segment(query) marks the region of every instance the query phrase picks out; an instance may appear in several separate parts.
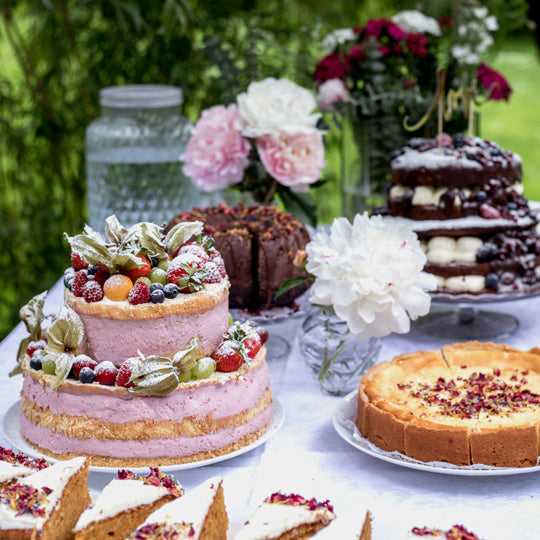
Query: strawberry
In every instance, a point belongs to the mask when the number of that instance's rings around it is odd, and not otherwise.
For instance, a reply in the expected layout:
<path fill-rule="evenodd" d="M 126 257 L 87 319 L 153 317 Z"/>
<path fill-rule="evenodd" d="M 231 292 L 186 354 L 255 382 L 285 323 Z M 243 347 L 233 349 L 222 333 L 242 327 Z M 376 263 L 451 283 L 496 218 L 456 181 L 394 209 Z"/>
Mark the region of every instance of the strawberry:
<path fill-rule="evenodd" d="M 151 295 L 150 290 L 147 284 L 143 282 L 137 282 L 129 292 L 128 297 L 128 302 L 133 305 L 136 305 L 146 303 L 150 301 L 150 297 Z"/>
<path fill-rule="evenodd" d="M 134 387 L 134 383 L 129 381 L 132 373 L 133 366 L 141 361 L 140 358 L 134 357 L 128 359 L 124 362 L 120 368 L 116 377 L 116 385 L 123 387 Z"/>
<path fill-rule="evenodd" d="M 80 373 L 83 367 L 87 367 L 94 370 L 97 365 L 97 362 L 88 356 L 83 354 L 76 357 L 72 367 L 73 371 L 73 374 L 76 379 L 79 379 Z"/>
<path fill-rule="evenodd" d="M 104 296 L 103 288 L 98 282 L 94 281 L 88 281 L 83 287 L 83 296 L 84 300 L 88 303 L 98 302 L 102 300 Z"/>
<path fill-rule="evenodd" d="M 221 273 L 214 261 L 209 261 L 204 264 L 204 268 L 207 272 L 207 274 L 203 281 L 205 283 L 219 283 L 223 279 Z"/>
<path fill-rule="evenodd" d="M 43 350 L 47 346 L 47 342 L 45 340 L 41 339 L 37 341 L 32 341 L 28 344 L 27 349 L 27 353 L 31 358 L 35 352 L 39 350 Z"/>
<path fill-rule="evenodd" d="M 175 257 L 181 254 L 186 253 L 190 253 L 198 257 L 203 263 L 211 259 L 209 255 L 202 245 L 193 242 L 189 242 L 184 244 L 179 248 L 174 256 Z"/>
<path fill-rule="evenodd" d="M 207 274 L 206 270 L 202 266 L 202 262 L 200 258 L 193 254 L 189 253 L 183 253 L 172 260 L 167 269 L 167 278 L 169 282 L 179 286 L 179 292 L 187 294 L 193 292 L 203 289 L 203 281 Z"/>
<path fill-rule="evenodd" d="M 88 279 L 86 272 L 84 270 L 80 270 L 75 273 L 72 282 L 72 293 L 77 297 L 83 297 L 84 289 L 84 285 L 87 283 Z"/>
<path fill-rule="evenodd" d="M 75 252 L 71 252 L 71 262 L 72 268 L 76 270 L 76 271 L 86 269 L 89 267 L 89 264 L 84 261 L 79 253 Z"/>
<path fill-rule="evenodd" d="M 242 344 L 245 352 L 250 359 L 253 359 L 257 354 L 261 348 L 262 345 L 258 335 L 257 336 L 254 332 L 253 335 L 244 339 Z"/>
<path fill-rule="evenodd" d="M 103 361 L 96 365 L 94 372 L 95 374 L 95 379 L 99 384 L 106 385 L 114 385 L 117 377 L 118 370 L 111 361 Z"/>
<path fill-rule="evenodd" d="M 265 328 L 261 327 L 257 326 L 259 327 L 254 328 L 254 332 L 256 332 L 261 342 L 261 344 L 265 344 L 268 340 L 269 336 L 268 330 Z"/>
<path fill-rule="evenodd" d="M 228 341 L 223 341 L 211 355 L 211 357 L 216 363 L 216 371 L 229 372 L 234 371 L 240 368 L 244 361 L 244 359 L 234 342 L 227 340 Z"/>
<path fill-rule="evenodd" d="M 144 264 L 143 266 L 130 269 L 123 272 L 126 275 L 134 282 L 141 277 L 146 277 L 150 273 L 151 267 L 151 263 L 149 259 L 141 255 L 136 255 L 136 257 L 140 259 Z"/>

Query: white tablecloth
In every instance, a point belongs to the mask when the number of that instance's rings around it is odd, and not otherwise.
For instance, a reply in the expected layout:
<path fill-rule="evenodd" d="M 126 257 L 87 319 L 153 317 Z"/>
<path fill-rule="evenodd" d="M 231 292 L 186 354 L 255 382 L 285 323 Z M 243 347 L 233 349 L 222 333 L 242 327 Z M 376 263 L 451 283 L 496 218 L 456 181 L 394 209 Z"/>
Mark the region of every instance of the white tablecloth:
<path fill-rule="evenodd" d="M 285 335 L 291 343 L 292 351 L 288 358 L 270 361 L 273 392 L 285 410 L 286 418 L 282 428 L 265 444 L 243 455 L 208 466 L 179 471 L 174 474 L 187 490 L 211 476 L 223 476 L 227 508 L 231 523 L 242 523 L 266 496 L 274 492 L 295 493 L 332 502 L 338 515 L 358 520 L 362 508 L 370 508 L 374 518 L 374 540 L 400 540 L 414 526 L 435 526 L 443 528 L 459 522 L 487 540 L 540 539 L 540 472 L 505 476 L 473 477 L 419 471 L 386 462 L 360 452 L 337 435 L 332 425 L 333 414 L 341 399 L 322 395 L 310 375 L 299 354 L 295 335 L 301 321 L 296 320 L 270 328 L 272 334 Z M 515 314 L 520 320 L 519 329 L 503 341 L 524 350 L 540 344 L 537 316 L 540 310 L 540 297 L 510 302 L 482 305 L 482 309 Z M 0 345 L 0 356 L 3 370 L 0 379 L 0 414 L 3 418 L 6 411 L 19 397 L 22 381 L 21 375 L 10 379 L 7 374 L 14 367 L 17 348 L 26 331 L 21 322 Z M 397 354 L 417 349 L 436 348 L 444 343 L 435 339 L 428 339 L 413 330 L 409 335 L 384 338 L 380 360 L 390 359 Z M 45 313 L 55 312 L 60 302 L 62 287 L 60 282 L 49 292 Z M 112 476 L 100 473 L 90 473 L 90 486 L 95 494 Z M 0 444 L 11 448 L 11 444 L 2 432 Z"/>

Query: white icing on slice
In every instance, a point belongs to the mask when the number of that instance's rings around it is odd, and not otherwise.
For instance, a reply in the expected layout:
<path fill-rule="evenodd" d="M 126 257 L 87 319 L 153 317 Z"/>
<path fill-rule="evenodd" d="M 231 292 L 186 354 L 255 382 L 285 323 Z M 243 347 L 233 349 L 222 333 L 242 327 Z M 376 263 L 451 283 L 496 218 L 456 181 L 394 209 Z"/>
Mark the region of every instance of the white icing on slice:
<path fill-rule="evenodd" d="M 338 518 L 334 520 L 326 527 L 317 532 L 312 538 L 318 540 L 360 540 L 362 529 L 366 520 L 368 519 L 368 511 L 360 513 L 358 514 L 364 516 L 364 520 L 361 522 L 352 519 Z"/>
<path fill-rule="evenodd" d="M 459 292 L 478 292 L 485 288 L 485 280 L 484 276 L 470 275 L 465 276 L 459 276 L 447 278 L 445 281 L 444 287 L 451 290 Z"/>
<path fill-rule="evenodd" d="M 16 478 L 27 476 L 35 472 L 35 469 L 28 468 L 21 465 L 5 462 L 7 461 L 0 461 L 0 483 L 7 482 Z"/>
<path fill-rule="evenodd" d="M 98 497 L 93 505 L 83 512 L 78 521 L 74 529 L 78 531 L 82 530 L 92 523 L 106 519 L 116 515 L 126 510 L 142 505 L 151 504 L 168 494 L 168 490 L 165 487 L 146 484 L 140 480 L 128 479 L 114 479 L 106 486 Z"/>

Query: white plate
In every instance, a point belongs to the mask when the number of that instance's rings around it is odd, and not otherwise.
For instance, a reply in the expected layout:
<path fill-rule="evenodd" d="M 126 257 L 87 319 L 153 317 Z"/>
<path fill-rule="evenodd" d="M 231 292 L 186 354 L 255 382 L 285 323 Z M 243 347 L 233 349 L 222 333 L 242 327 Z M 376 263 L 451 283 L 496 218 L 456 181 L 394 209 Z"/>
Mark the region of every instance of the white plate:
<path fill-rule="evenodd" d="M 285 416 L 285 412 L 279 401 L 274 398 L 270 423 L 264 434 L 254 442 L 235 451 L 212 458 L 194 462 L 163 466 L 159 467 L 161 471 L 168 473 L 205 466 L 233 458 L 243 454 L 263 444 L 276 434 L 284 422 Z M 21 400 L 16 402 L 7 410 L 3 419 L 3 430 L 5 435 L 12 445 L 24 453 L 35 458 L 39 458 L 43 457 L 53 463 L 58 461 L 58 460 L 38 451 L 27 442 L 21 435 L 20 428 Z M 89 469 L 92 472 L 117 474 L 118 469 L 123 467 L 106 467 L 90 466 Z M 150 467 L 126 467 L 135 473 L 144 474 L 148 473 Z"/>
<path fill-rule="evenodd" d="M 333 414 L 333 425 L 338 434 L 348 443 L 362 452 L 369 455 L 387 462 L 409 468 L 418 470 L 452 475 L 473 476 L 492 476 L 522 474 L 540 471 L 540 466 L 516 468 L 494 467 L 483 465 L 459 466 L 441 462 L 422 462 L 408 457 L 398 452 L 388 452 L 381 449 L 363 437 L 355 426 L 358 392 L 354 390 L 340 401 Z"/>

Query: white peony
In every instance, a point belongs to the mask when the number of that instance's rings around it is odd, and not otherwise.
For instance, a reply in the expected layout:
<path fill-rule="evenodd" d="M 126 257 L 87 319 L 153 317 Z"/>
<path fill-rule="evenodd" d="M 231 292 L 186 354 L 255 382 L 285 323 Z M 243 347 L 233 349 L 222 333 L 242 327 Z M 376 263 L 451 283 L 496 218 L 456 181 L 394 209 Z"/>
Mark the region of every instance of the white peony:
<path fill-rule="evenodd" d="M 426 258 L 416 235 L 406 226 L 380 216 L 368 217 L 366 213 L 356 215 L 352 224 L 345 218 L 336 218 L 328 231 L 318 231 L 306 246 L 307 260 L 306 270 L 315 278 L 310 291 L 310 302 L 317 305 L 332 306 L 337 316 L 347 322 L 350 331 L 361 341 L 372 337 L 382 337 L 393 332 L 404 333 L 410 331 L 410 321 L 429 312 L 431 297 L 424 291 L 436 288 L 436 277 L 423 271 Z"/>
<path fill-rule="evenodd" d="M 336 47 L 345 43 L 349 41 L 353 41 L 356 37 L 355 31 L 351 28 L 341 28 L 343 29 L 338 29 L 332 32 L 325 37 L 322 42 L 321 45 L 324 51 L 328 53 L 332 52 Z"/>
<path fill-rule="evenodd" d="M 439 24 L 436 19 L 425 15 L 421 12 L 417 10 L 403 10 L 392 17 L 392 21 L 399 26 L 406 32 L 427 33 L 437 36 L 441 36 L 442 32 Z"/>
<path fill-rule="evenodd" d="M 239 95 L 237 101 L 239 116 L 236 127 L 244 137 L 256 138 L 265 135 L 270 135 L 277 137 L 283 133 L 312 132 L 321 114 L 312 114 L 317 105 L 314 95 L 309 91 L 287 79 L 280 79 L 268 78 L 262 81 L 251 83 L 246 92 Z"/>

